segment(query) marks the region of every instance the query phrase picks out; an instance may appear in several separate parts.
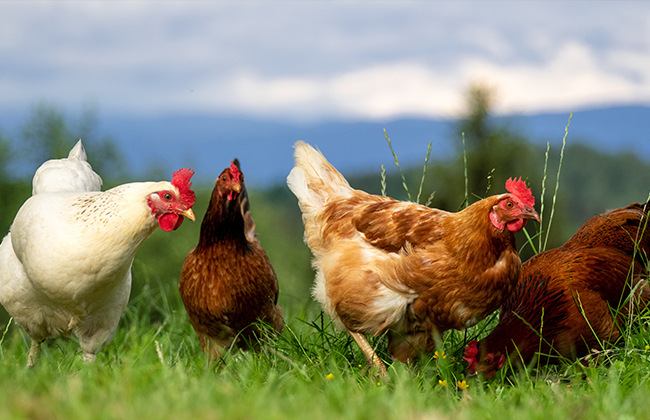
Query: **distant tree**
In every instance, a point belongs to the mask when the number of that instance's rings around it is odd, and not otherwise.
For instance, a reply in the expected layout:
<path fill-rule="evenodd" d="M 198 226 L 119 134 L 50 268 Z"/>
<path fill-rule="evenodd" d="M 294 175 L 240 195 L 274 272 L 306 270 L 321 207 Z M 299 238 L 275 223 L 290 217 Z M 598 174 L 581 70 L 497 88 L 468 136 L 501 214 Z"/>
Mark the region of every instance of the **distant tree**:
<path fill-rule="evenodd" d="M 600 152 L 584 144 L 579 143 L 567 146 L 562 172 L 562 177 L 560 189 L 563 193 L 563 201 L 571 212 L 571 229 L 575 230 L 591 217 L 606 210 L 625 206 L 634 202 L 645 202 L 649 197 L 648 193 L 650 189 L 650 164 L 642 160 L 639 155 L 631 152 L 612 154 Z"/>
<path fill-rule="evenodd" d="M 86 144 L 88 144 L 87 150 L 88 158 L 94 168 L 106 181 L 123 179 L 126 174 L 125 159 L 115 140 L 110 136 L 105 134 L 100 137 L 97 133 L 98 121 L 98 111 L 94 106 L 87 105 L 83 111 L 78 130 L 78 137 Z"/>
<path fill-rule="evenodd" d="M 476 84 L 469 87 L 466 94 L 467 113 L 460 117 L 454 128 L 452 138 L 457 151 L 457 157 L 449 161 L 432 164 L 427 173 L 427 177 L 423 190 L 424 201 L 434 190 L 436 192 L 430 206 L 451 211 L 456 211 L 484 197 L 505 192 L 505 181 L 511 177 L 521 177 L 529 183 L 536 198 L 536 208 L 540 212 L 541 194 L 541 185 L 545 156 L 544 149 L 535 146 L 524 136 L 501 119 L 494 119 L 490 114 L 494 106 L 495 91 L 483 85 Z M 561 210 L 562 204 L 559 199 L 548 244 L 550 246 L 558 246 L 571 235 L 566 232 L 568 214 Z M 551 168 L 556 168 L 557 160 L 551 155 L 547 177 L 545 215 L 548 220 L 555 181 L 555 174 Z M 409 168 L 406 174 L 408 187 L 419 185 L 422 175 L 422 168 Z M 464 203 L 465 192 L 464 151 L 466 152 L 467 161 L 468 201 Z M 533 222 L 526 228 L 532 237 L 540 228 L 539 224 Z M 522 234 L 518 236 L 518 244 L 523 245 L 526 241 Z M 523 255 L 524 259 L 532 255 L 529 248 Z M 394 196 L 395 186 L 387 188 Z M 560 197 L 567 187 L 560 190 Z M 463 136 L 465 140 L 465 149 L 463 149 Z"/>
<path fill-rule="evenodd" d="M 531 145 L 527 138 L 523 136 L 504 123 L 496 123 L 494 119 L 490 118 L 490 113 L 494 105 L 495 91 L 485 85 L 473 84 L 469 88 L 466 94 L 468 111 L 466 115 L 460 119 L 456 131 L 458 137 L 464 137 L 467 151 L 468 179 L 470 200 L 470 204 L 473 200 L 472 194 L 482 197 L 492 194 L 490 191 L 494 185 L 499 187 L 498 191 L 502 191 L 506 179 L 517 176 L 537 182 L 541 178 L 539 173 L 533 173 L 532 168 L 540 167 L 535 162 L 543 163 L 543 155 Z"/>
<path fill-rule="evenodd" d="M 49 159 L 65 157 L 74 143 L 74 136 L 65 122 L 63 112 L 53 106 L 40 103 L 33 109 L 30 117 L 23 129 L 22 137 L 23 141 L 21 153 L 24 157 L 36 166 Z"/>
<path fill-rule="evenodd" d="M 12 144 L 4 135 L 0 134 L 0 240 L 7 233 L 17 211 L 22 204 L 30 194 L 30 187 L 29 183 L 15 176 L 11 173 L 12 161 L 16 156 L 12 148 Z"/>
<path fill-rule="evenodd" d="M 506 123 L 499 122 L 490 116 L 494 105 L 495 91 L 483 85 L 474 84 L 469 86 L 466 95 L 466 112 L 458 120 L 453 129 L 452 140 L 457 152 L 455 159 L 433 165 L 428 172 L 425 190 L 437 190 L 432 205 L 440 208 L 455 211 L 480 199 L 493 194 L 504 192 L 505 181 L 511 177 L 521 177 L 532 185 L 534 193 L 539 193 L 544 157 L 544 152 L 533 147 L 526 137 L 518 133 Z M 467 159 L 467 203 L 464 202 L 465 192 L 465 169 L 464 152 Z M 420 180 L 421 169 L 410 174 L 410 181 Z"/>
<path fill-rule="evenodd" d="M 18 145 L 0 133 L 0 238 L 6 234 L 20 206 L 31 194 L 31 179 L 37 167 L 47 160 L 67 156 L 71 148 L 81 138 L 86 148 L 89 160 L 95 171 L 101 175 L 107 186 L 124 177 L 124 160 L 115 142 L 109 136 L 99 137 L 95 134 L 97 125 L 96 110 L 92 107 L 85 107 L 79 123 L 72 127 L 66 120 L 62 111 L 55 106 L 41 103 L 33 108 L 31 115 L 25 125 L 22 134 L 22 142 Z"/>
<path fill-rule="evenodd" d="M 23 129 L 22 138 L 21 156 L 27 165 L 26 172 L 31 175 L 45 160 L 66 157 L 76 142 L 81 139 L 86 149 L 89 161 L 95 171 L 99 173 L 106 182 L 124 177 L 125 168 L 122 154 L 114 141 L 107 134 L 101 137 L 97 136 L 97 111 L 95 107 L 86 106 L 83 111 L 79 122 L 75 125 L 71 125 L 66 119 L 63 111 L 53 105 L 42 102 L 34 107 L 31 115 Z"/>
<path fill-rule="evenodd" d="M 7 170 L 11 161 L 13 154 L 11 147 L 11 143 L 0 133 L 0 181 L 4 180 L 8 177 Z"/>

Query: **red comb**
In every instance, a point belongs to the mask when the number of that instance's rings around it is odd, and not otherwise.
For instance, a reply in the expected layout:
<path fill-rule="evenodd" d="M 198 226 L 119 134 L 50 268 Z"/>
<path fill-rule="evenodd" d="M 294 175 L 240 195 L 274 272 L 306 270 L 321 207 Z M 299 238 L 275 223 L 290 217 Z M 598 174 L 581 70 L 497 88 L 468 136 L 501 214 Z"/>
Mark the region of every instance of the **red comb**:
<path fill-rule="evenodd" d="M 233 181 L 239 183 L 240 181 L 240 177 L 241 173 L 235 164 L 231 160 L 230 169 L 230 173 Z"/>
<path fill-rule="evenodd" d="M 516 196 L 522 201 L 524 205 L 534 208 L 535 200 L 530 189 L 526 187 L 526 183 L 520 179 L 513 179 L 511 178 L 506 181 L 506 190 Z"/>
<path fill-rule="evenodd" d="M 172 184 L 179 190 L 182 200 L 190 207 L 194 205 L 195 201 L 195 193 L 191 189 L 191 183 L 190 181 L 194 173 L 194 171 L 189 168 L 182 168 L 173 173 Z"/>

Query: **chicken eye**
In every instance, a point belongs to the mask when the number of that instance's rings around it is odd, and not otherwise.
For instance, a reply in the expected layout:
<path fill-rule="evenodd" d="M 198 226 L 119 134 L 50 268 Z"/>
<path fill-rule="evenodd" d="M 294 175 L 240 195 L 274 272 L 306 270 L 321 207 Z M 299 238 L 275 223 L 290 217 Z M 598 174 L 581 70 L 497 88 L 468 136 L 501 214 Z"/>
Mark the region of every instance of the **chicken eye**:
<path fill-rule="evenodd" d="M 508 201 L 506 204 L 507 209 L 512 209 L 514 207 L 514 203 L 512 201 Z"/>
<path fill-rule="evenodd" d="M 165 200 L 170 201 L 172 198 L 171 194 L 167 193 L 165 193 L 163 197 Z"/>

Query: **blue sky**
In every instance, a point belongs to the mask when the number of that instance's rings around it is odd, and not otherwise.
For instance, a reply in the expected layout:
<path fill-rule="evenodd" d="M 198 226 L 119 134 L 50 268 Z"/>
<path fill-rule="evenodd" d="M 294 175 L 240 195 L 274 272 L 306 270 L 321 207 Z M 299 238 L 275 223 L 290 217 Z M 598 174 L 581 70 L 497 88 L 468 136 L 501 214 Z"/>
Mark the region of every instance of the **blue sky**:
<path fill-rule="evenodd" d="M 470 83 L 480 82 L 496 88 L 498 113 L 533 113 L 626 104 L 650 105 L 650 2 L 490 2 L 189 2 L 65 2 L 1 1 L 0 12 L 0 110 L 26 108 L 42 99 L 72 110 L 93 102 L 104 115 L 161 115 L 179 113 L 221 114 L 289 121 L 376 120 L 405 117 L 454 117 L 463 111 L 463 92 Z"/>

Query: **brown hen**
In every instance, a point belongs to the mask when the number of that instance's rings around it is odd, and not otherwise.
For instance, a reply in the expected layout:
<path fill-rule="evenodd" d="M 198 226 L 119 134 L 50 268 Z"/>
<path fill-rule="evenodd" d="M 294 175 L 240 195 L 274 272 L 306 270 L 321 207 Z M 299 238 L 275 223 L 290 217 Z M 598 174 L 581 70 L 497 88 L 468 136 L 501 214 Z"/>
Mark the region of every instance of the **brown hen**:
<path fill-rule="evenodd" d="M 585 223 L 563 246 L 538 254 L 524 264 L 515 291 L 502 307 L 498 324 L 490 334 L 479 342 L 470 342 L 466 349 L 465 357 L 470 372 L 479 371 L 486 377 L 492 377 L 510 355 L 514 363 L 528 364 L 536 357 L 542 355 L 544 364 L 566 358 L 573 359 L 587 355 L 593 349 L 599 350 L 607 347 L 621 337 L 620 327 L 626 324 L 626 315 L 639 304 L 644 307 L 650 298 L 647 282 L 639 283 L 646 274 L 646 259 L 650 249 L 650 230 L 646 229 L 647 207 L 642 204 L 636 203 L 594 217 Z M 633 299 L 628 299 L 633 288 Z"/>
<path fill-rule="evenodd" d="M 216 181 L 207 211 L 202 223 L 199 243 L 185 258 L 180 281 L 179 290 L 191 323 L 198 336 L 203 352 L 209 352 L 212 360 L 219 358 L 224 350 L 233 346 L 244 349 L 258 348 L 260 336 L 258 321 L 263 321 L 271 325 L 276 331 L 281 332 L 284 327 L 283 311 L 277 303 L 279 291 L 278 282 L 273 268 L 255 233 L 255 225 L 250 213 L 248 196 L 238 160 L 236 159 L 221 174 Z"/>
<path fill-rule="evenodd" d="M 515 232 L 523 228 L 529 218 L 540 220 L 534 209 L 534 199 L 522 181 L 509 181 L 506 187 L 511 192 L 482 199 L 456 214 L 352 189 L 340 173 L 315 149 L 303 142 L 296 142 L 295 149 L 296 164 L 286 181 L 298 199 L 305 227 L 305 239 L 314 254 L 313 264 L 317 272 L 313 294 L 340 328 L 348 330 L 370 363 L 377 367 L 382 375 L 386 374 L 384 363 L 379 359 L 363 334 L 379 335 L 388 332 L 388 347 L 393 358 L 405 362 L 413 361 L 419 354 L 431 352 L 445 330 L 469 328 L 498 308 L 511 293 L 517 281 L 521 264 L 515 245 Z"/>

